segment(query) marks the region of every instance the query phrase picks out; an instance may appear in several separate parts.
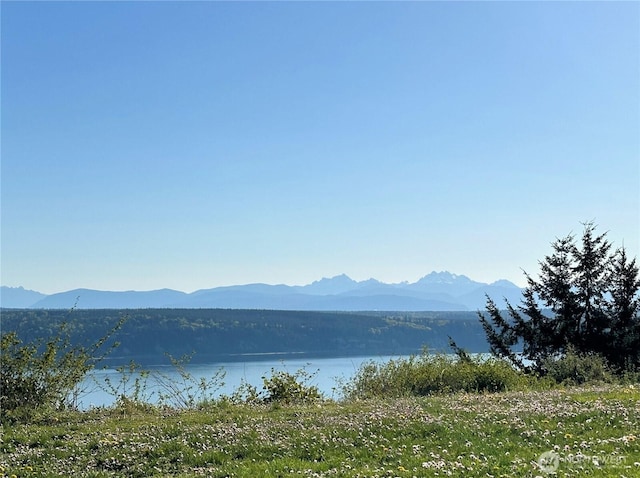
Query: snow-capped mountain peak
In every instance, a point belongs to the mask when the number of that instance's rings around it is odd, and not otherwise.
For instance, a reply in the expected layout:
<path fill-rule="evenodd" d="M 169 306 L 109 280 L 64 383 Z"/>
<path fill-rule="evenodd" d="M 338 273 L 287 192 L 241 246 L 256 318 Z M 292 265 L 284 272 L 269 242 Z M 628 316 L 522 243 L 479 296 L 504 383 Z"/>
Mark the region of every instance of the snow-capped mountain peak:
<path fill-rule="evenodd" d="M 438 272 L 435 271 L 421 278 L 417 283 L 434 284 L 447 284 L 462 283 L 475 282 L 464 275 L 459 275 L 446 271 Z"/>

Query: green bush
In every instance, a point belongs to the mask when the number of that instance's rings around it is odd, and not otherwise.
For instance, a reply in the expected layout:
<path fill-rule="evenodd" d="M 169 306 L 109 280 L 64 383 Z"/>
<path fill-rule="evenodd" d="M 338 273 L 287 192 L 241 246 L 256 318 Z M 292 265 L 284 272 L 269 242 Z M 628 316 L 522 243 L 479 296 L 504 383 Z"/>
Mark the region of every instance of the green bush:
<path fill-rule="evenodd" d="M 293 374 L 285 371 L 277 371 L 272 368 L 270 377 L 263 377 L 263 389 L 265 393 L 264 400 L 267 403 L 307 403 L 317 401 L 321 398 L 318 388 L 309 384 L 315 375 L 308 372 L 302 368 Z"/>
<path fill-rule="evenodd" d="M 603 382 L 610 383 L 616 379 L 605 358 L 598 354 L 592 353 L 579 353 L 570 347 L 565 354 L 558 358 L 547 358 L 543 363 L 545 375 L 560 384 L 577 385 L 590 382 Z"/>
<path fill-rule="evenodd" d="M 227 401 L 232 403 L 257 404 L 290 404 L 311 403 L 321 400 L 322 396 L 317 387 L 310 384 L 316 374 L 301 369 L 292 374 L 286 371 L 279 371 L 272 368 L 271 375 L 262 377 L 263 383 L 262 391 L 258 391 L 257 387 L 244 381 L 241 384 L 232 394 L 230 397 L 222 397 L 222 401 Z"/>
<path fill-rule="evenodd" d="M 419 356 L 397 359 L 381 364 L 373 362 L 363 364 L 352 379 L 343 386 L 343 393 L 346 399 L 362 399 L 378 397 L 420 396 L 438 393 L 448 393 L 461 391 L 472 392 L 496 392 L 530 387 L 531 379 L 515 369 L 505 361 L 492 358 L 471 357 L 467 355 L 460 357 L 441 354 L 430 354 L 426 352 Z"/>
<path fill-rule="evenodd" d="M 92 367 L 91 358 L 86 349 L 79 347 L 71 347 L 61 334 L 45 344 L 23 344 L 14 331 L 2 335 L 0 342 L 1 361 L 0 366 L 0 417 L 2 421 L 16 419 L 27 419 L 36 410 L 43 407 L 62 408 L 70 404 L 70 396 L 72 391 Z"/>
<path fill-rule="evenodd" d="M 61 325 L 57 334 L 47 341 L 37 340 L 30 343 L 23 343 L 15 332 L 3 333 L 0 338 L 0 422 L 28 420 L 45 409 L 60 409 L 76 405 L 77 387 L 94 365 L 105 357 L 118 343 L 113 344 L 106 352 L 101 349 L 114 332 L 121 327 L 126 319 L 122 318 L 110 332 L 89 347 L 71 345 L 66 324 Z"/>

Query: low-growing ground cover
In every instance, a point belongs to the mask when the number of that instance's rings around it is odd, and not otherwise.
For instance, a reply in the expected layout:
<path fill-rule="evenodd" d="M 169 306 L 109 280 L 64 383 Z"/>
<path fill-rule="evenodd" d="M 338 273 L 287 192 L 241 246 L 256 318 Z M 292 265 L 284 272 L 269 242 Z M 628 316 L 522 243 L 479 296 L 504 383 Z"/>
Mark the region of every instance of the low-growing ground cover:
<path fill-rule="evenodd" d="M 0 443 L 0 476 L 33 477 L 64 476 L 100 477 L 105 476 L 146 477 L 150 476 L 271 477 L 298 476 L 321 477 L 413 477 L 452 476 L 477 477 L 593 476 L 606 477 L 640 477 L 640 392 L 636 386 L 611 385 L 549 390 L 487 394 L 463 393 L 425 397 L 283 405 L 279 404 L 243 405 L 220 402 L 189 410 L 126 405 L 83 412 L 62 412 L 39 417 L 27 424 L 4 425 Z"/>

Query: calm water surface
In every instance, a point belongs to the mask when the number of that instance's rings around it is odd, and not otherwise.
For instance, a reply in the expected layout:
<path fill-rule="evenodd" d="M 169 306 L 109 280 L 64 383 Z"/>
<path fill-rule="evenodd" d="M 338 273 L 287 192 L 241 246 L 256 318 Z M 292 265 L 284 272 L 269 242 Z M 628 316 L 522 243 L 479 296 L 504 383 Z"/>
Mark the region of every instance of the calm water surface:
<path fill-rule="evenodd" d="M 259 392 L 262 388 L 262 376 L 270 377 L 272 369 L 293 374 L 302 369 L 313 376 L 308 384 L 316 386 L 326 398 L 340 398 L 339 383 L 349 380 L 357 371 L 362 364 L 372 361 L 381 363 L 400 357 L 396 356 L 363 356 L 361 357 L 314 358 L 290 358 L 274 360 L 254 360 L 212 363 L 208 364 L 188 364 L 184 370 L 199 382 L 201 378 L 209 380 L 222 370 L 226 373 L 220 384 L 212 389 L 214 397 L 232 394 L 243 382 L 256 386 Z M 78 405 L 84 409 L 92 407 L 112 405 L 120 392 L 130 396 L 138 379 L 141 398 L 148 402 L 158 403 L 159 393 L 167 393 L 167 385 L 180 388 L 183 382 L 177 370 L 171 366 L 145 368 L 150 372 L 148 377 L 141 377 L 139 373 L 128 374 L 111 369 L 93 371 L 80 386 L 77 398 Z"/>

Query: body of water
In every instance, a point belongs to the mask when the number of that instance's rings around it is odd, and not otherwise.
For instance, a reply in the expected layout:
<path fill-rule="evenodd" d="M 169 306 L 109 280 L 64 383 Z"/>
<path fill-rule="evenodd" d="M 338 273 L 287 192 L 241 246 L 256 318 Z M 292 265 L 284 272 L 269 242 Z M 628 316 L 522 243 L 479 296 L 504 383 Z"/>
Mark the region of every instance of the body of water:
<path fill-rule="evenodd" d="M 75 400 L 80 409 L 112 405 L 119 395 L 132 396 L 137 390 L 139 398 L 150 403 L 157 403 L 163 395 L 178 391 L 184 394 L 185 388 L 192 385 L 191 392 L 199 396 L 198 383 L 202 380 L 213 382 L 208 390 L 216 399 L 224 395 L 229 396 L 244 383 L 255 386 L 258 391 L 262 390 L 263 382 L 262 377 L 270 377 L 273 370 L 296 374 L 300 369 L 309 375 L 308 385 L 316 386 L 326 398 L 340 398 L 340 384 L 352 378 L 363 363 L 372 362 L 384 363 L 399 356 L 363 356 L 358 357 L 306 358 L 289 358 L 274 360 L 254 360 L 185 365 L 184 370 L 192 379 L 185 381 L 177 368 L 172 366 L 152 367 L 144 369 L 150 373 L 146 375 L 135 370 L 131 372 L 128 368 L 120 371 L 112 369 L 95 370 L 79 385 Z M 225 376 L 217 379 L 223 372 Z"/>

